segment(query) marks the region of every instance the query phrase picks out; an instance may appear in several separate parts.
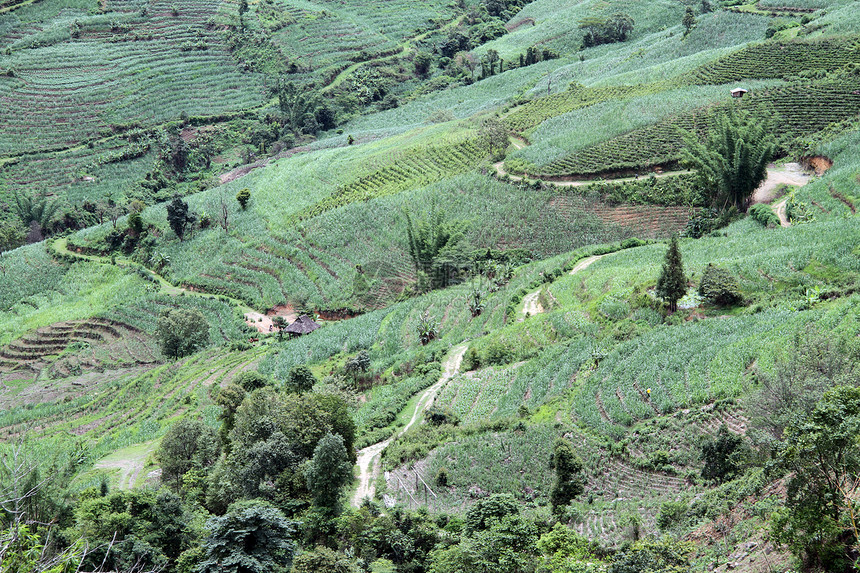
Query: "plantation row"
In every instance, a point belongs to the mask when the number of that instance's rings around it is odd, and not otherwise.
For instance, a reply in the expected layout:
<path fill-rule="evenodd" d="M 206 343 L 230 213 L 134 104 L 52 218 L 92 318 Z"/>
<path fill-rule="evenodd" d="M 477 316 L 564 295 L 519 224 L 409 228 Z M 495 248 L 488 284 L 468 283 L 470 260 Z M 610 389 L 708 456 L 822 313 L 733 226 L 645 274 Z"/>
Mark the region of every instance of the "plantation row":
<path fill-rule="evenodd" d="M 681 130 L 705 133 L 715 114 L 736 104 L 724 104 L 674 116 L 652 126 L 636 129 L 628 133 L 575 152 L 543 166 L 535 166 L 515 157 L 505 164 L 515 171 L 525 171 L 532 175 L 545 178 L 595 174 L 623 170 L 644 170 L 650 166 L 670 164 L 679 160 L 682 144 Z M 836 122 L 856 116 L 860 111 L 860 94 L 856 88 L 856 76 L 846 73 L 812 83 L 787 86 L 749 94 L 740 104 L 740 108 L 760 113 L 769 118 L 774 112 L 778 115 L 783 141 L 814 132 Z"/>
<path fill-rule="evenodd" d="M 66 147 L 100 136 L 109 125 L 136 122 L 147 127 L 184 114 L 193 115 L 214 115 L 255 107 L 262 103 L 262 82 L 259 76 L 242 72 L 220 41 L 218 33 L 207 29 L 206 24 L 221 3 L 210 0 L 204 2 L 156 3 L 150 7 L 147 21 L 135 25 L 143 38 L 111 43 L 84 37 L 37 49 L 17 50 L 10 56 L 0 58 L 0 67 L 14 69 L 15 78 L 3 80 L 9 88 L 0 97 L 0 121 L 5 127 L 0 138 L 0 155 Z M 184 50 L 180 47 L 187 42 L 204 45 L 205 49 Z"/>
<path fill-rule="evenodd" d="M 556 94 L 538 98 L 519 106 L 504 119 L 510 130 L 521 133 L 537 126 L 546 120 L 580 108 L 586 107 L 606 101 L 623 99 L 660 92 L 660 86 L 653 84 L 646 84 L 631 86 L 586 87 L 572 82 L 567 90 Z"/>
<path fill-rule="evenodd" d="M 72 204 L 88 201 L 94 202 L 116 193 L 117 188 L 127 189 L 143 178 L 151 168 L 154 158 L 150 154 L 122 161 L 105 161 L 113 157 L 127 153 L 131 148 L 125 141 L 115 138 L 109 138 L 98 142 L 92 147 L 82 146 L 63 152 L 46 153 L 30 156 L 13 161 L 0 168 L 0 179 L 5 185 L 0 200 L 15 203 L 11 195 L 16 192 L 31 194 L 35 190 L 64 197 Z"/>
<path fill-rule="evenodd" d="M 8 409 L 0 415 L 0 434 L 5 440 L 29 429 L 31 438 L 38 438 L 47 446 L 46 457 L 51 458 L 51 448 L 67 446 L 69 441 L 85 441 L 87 445 L 84 463 L 85 467 L 107 454 L 127 446 L 144 442 L 160 437 L 179 413 L 190 408 L 198 409 L 209 423 L 214 423 L 219 409 L 212 404 L 208 388 L 214 384 L 226 384 L 239 373 L 254 366 L 260 355 L 259 351 L 228 353 L 213 350 L 203 352 L 182 361 L 146 370 L 108 371 L 103 374 L 88 374 L 73 393 L 60 400 L 46 402 L 27 407 L 19 406 Z"/>
<path fill-rule="evenodd" d="M 860 38 L 855 36 L 809 39 L 797 39 L 789 41 L 766 42 L 749 46 L 696 69 L 680 79 L 690 84 L 722 84 L 747 79 L 780 78 L 820 70 L 829 71 L 836 70 L 848 64 L 860 62 Z"/>
<path fill-rule="evenodd" d="M 330 196 L 300 215 L 301 218 L 311 217 L 356 201 L 365 201 L 372 198 L 391 194 L 411 188 L 426 186 L 448 177 L 473 170 L 487 152 L 477 140 L 468 139 L 459 143 L 444 145 L 433 145 L 409 151 L 399 158 L 395 164 L 384 167 L 356 181 L 337 190 Z"/>
<path fill-rule="evenodd" d="M 320 83 L 327 83 L 331 77 L 355 61 L 366 60 L 381 53 L 389 53 L 397 49 L 400 43 L 427 28 L 436 27 L 431 23 L 438 20 L 448 20 L 454 17 L 453 6 L 443 6 L 430 3 L 418 3 L 405 0 L 357 2 L 353 0 L 338 3 L 324 2 L 302 3 L 310 8 L 299 14 L 293 14 L 295 22 L 276 31 L 273 35 L 273 42 L 282 48 L 283 53 L 293 56 L 302 68 L 312 68 L 309 74 L 298 74 L 302 78 L 311 79 Z"/>

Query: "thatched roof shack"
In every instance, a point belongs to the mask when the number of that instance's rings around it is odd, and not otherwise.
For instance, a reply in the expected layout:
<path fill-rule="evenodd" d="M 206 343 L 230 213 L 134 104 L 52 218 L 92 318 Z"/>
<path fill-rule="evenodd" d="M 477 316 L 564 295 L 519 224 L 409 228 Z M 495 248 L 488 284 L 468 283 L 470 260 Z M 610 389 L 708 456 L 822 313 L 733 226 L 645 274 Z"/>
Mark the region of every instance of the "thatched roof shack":
<path fill-rule="evenodd" d="M 298 319 L 288 326 L 285 330 L 291 337 L 305 335 L 321 327 L 307 315 L 301 315 Z"/>

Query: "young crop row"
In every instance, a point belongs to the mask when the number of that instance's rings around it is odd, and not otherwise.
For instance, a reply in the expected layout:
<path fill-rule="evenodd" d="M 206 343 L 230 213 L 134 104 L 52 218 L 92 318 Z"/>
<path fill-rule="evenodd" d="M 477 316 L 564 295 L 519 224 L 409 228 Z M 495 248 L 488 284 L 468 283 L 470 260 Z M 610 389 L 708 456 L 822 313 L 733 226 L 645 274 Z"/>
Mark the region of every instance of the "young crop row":
<path fill-rule="evenodd" d="M 422 187 L 449 177 L 474 169 L 485 155 L 485 150 L 478 140 L 468 139 L 452 145 L 432 145 L 416 149 L 404 154 L 396 163 L 389 165 L 361 178 L 357 181 L 340 188 L 331 196 L 318 203 L 300 215 L 300 218 L 307 218 L 356 201 L 365 201 L 373 198 L 391 194 L 411 188 Z"/>
<path fill-rule="evenodd" d="M 580 108 L 586 107 L 606 101 L 623 99 L 653 93 L 660 91 L 659 86 L 646 84 L 631 86 L 586 87 L 572 82 L 568 90 L 555 94 L 535 99 L 518 107 L 505 118 L 505 122 L 510 130 L 521 133 L 537 126 L 546 120 Z"/>
<path fill-rule="evenodd" d="M 848 64 L 860 62 L 860 38 L 853 36 L 809 40 L 805 39 L 766 42 L 749 46 L 690 72 L 683 80 L 691 84 L 723 84 L 745 79 L 768 78 L 779 78 L 816 70 L 836 70 Z"/>
<path fill-rule="evenodd" d="M 220 2 L 164 2 L 150 6 L 148 15 L 127 24 L 139 35 L 122 42 L 109 42 L 99 37 L 87 37 L 84 17 L 84 32 L 77 38 L 69 38 L 38 49 L 19 49 L 3 59 L 3 67 L 14 70 L 14 80 L 4 82 L 10 87 L 1 95 L 0 121 L 5 127 L 0 138 L 0 153 L 8 154 L 66 147 L 96 137 L 109 125 L 134 121 L 149 125 L 178 117 L 183 112 L 192 115 L 209 115 L 253 107 L 262 102 L 262 85 L 259 76 L 242 72 L 222 44 L 218 33 L 207 28 L 207 22 Z M 202 42 L 206 49 L 184 50 L 180 47 L 187 42 Z"/>
<path fill-rule="evenodd" d="M 544 166 L 532 166 L 534 176 L 546 178 L 579 175 L 588 175 L 623 170 L 643 170 L 650 166 L 670 164 L 679 160 L 682 143 L 681 131 L 706 132 L 715 114 L 730 107 L 726 104 L 706 108 L 668 118 L 652 126 L 641 128 L 567 155 Z M 856 116 L 860 111 L 860 93 L 856 88 L 856 76 L 846 73 L 822 80 L 761 91 L 749 95 L 738 104 L 740 108 L 767 115 L 777 114 L 781 135 L 786 139 L 814 132 L 832 123 Z"/>

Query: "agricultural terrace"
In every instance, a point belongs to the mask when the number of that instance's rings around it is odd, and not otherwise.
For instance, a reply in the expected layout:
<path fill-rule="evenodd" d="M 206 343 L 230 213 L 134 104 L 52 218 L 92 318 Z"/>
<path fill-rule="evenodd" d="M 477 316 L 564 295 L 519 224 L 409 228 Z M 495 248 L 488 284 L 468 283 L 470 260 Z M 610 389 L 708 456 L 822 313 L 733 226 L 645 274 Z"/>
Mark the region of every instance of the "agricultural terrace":
<path fill-rule="evenodd" d="M 221 115 L 258 106 L 263 102 L 262 78 L 241 70 L 222 44 L 217 32 L 209 28 L 208 21 L 218 10 L 220 0 L 179 2 L 155 1 L 136 11 L 124 11 L 92 16 L 72 10 L 61 13 L 62 23 L 54 23 L 49 32 L 26 34 L 31 29 L 24 21 L 4 32 L 7 39 L 15 36 L 19 28 L 25 28 L 25 33 L 11 44 L 11 55 L 0 55 L 0 68 L 15 72 L 4 77 L 0 121 L 4 126 L 0 139 L 0 155 L 16 155 L 33 151 L 63 149 L 103 136 L 112 126 L 134 124 L 148 127 L 187 114 L 191 116 Z M 80 29 L 72 37 L 69 24 L 76 20 Z"/>

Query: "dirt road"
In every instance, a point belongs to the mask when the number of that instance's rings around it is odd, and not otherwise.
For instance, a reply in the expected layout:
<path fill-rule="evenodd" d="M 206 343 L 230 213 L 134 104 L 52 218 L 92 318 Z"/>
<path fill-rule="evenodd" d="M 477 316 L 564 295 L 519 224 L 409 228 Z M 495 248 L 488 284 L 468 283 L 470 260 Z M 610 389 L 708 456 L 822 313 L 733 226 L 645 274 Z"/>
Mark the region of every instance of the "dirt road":
<path fill-rule="evenodd" d="M 439 391 L 459 370 L 464 355 L 467 349 L 467 345 L 461 345 L 451 350 L 443 365 L 443 372 L 438 381 L 429 388 L 424 390 L 416 404 L 410 420 L 404 428 L 388 439 L 360 450 L 358 454 L 357 464 L 359 468 L 359 486 L 352 499 L 352 505 L 358 507 L 364 498 L 373 498 L 375 491 L 375 481 L 381 467 L 381 454 L 393 440 L 402 435 L 421 419 L 422 414 L 429 408 Z"/>

